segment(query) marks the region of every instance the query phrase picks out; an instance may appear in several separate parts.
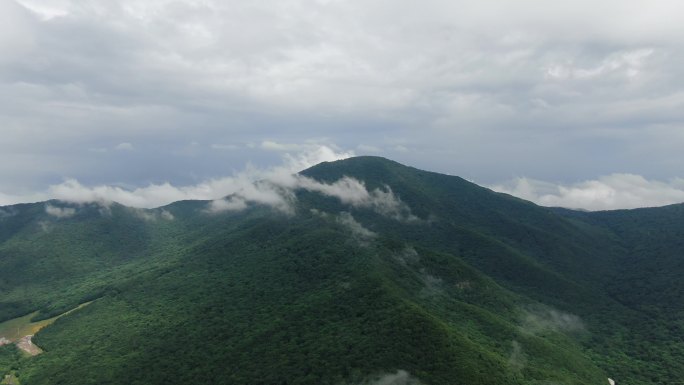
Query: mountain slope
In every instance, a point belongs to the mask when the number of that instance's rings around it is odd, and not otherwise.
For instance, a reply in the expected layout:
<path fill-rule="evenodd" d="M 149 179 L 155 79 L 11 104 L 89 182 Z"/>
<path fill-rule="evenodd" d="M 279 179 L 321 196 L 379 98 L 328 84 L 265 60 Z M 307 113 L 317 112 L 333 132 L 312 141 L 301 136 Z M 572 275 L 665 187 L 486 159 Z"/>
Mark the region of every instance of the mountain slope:
<path fill-rule="evenodd" d="M 119 383 L 354 384 L 398 380 L 428 384 L 602 384 L 609 376 L 635 385 L 675 379 L 683 373 L 677 320 L 663 316 L 680 304 L 665 297 L 651 307 L 636 306 L 615 293 L 617 275 L 637 272 L 639 264 L 626 265 L 640 245 L 653 245 L 622 225 L 630 221 L 656 227 L 661 234 L 678 235 L 683 221 L 674 212 L 668 222 L 647 210 L 627 220 L 618 213 L 583 213 L 545 208 L 479 187 L 460 178 L 425 172 L 374 156 L 321 164 L 303 172 L 288 198 L 291 211 L 251 203 L 243 210 L 211 213 L 209 202 L 185 201 L 154 210 L 137 210 L 114 204 L 75 205 L 57 201 L 1 208 L 0 225 L 0 322 L 39 310 L 42 319 L 94 298 L 93 304 L 61 318 L 35 335 L 34 342 L 46 352 L 33 358 L 18 358 L 12 345 L 0 347 L 0 370 L 16 369 L 22 384 L 62 383 L 87 384 Z M 679 241 L 663 235 L 663 241 L 674 247 Z"/>

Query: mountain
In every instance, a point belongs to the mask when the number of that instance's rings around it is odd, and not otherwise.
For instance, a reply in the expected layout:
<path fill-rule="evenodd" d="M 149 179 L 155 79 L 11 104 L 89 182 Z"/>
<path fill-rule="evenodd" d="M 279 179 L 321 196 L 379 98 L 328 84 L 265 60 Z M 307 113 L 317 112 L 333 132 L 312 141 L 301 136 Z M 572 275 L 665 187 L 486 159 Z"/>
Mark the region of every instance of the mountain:
<path fill-rule="evenodd" d="M 251 191 L 239 192 L 219 202 L 184 201 L 148 211 L 110 203 L 79 204 L 56 201 L 0 207 L 0 337 L 21 322 L 37 330 L 33 320 L 47 324 L 31 340 L 43 353 L 28 357 L 13 342 L 0 347 L 0 370 L 27 384 L 423 384 L 606 384 L 608 377 L 629 384 L 672 383 L 684 377 L 682 257 L 684 229 L 684 205 L 608 212 L 585 212 L 543 207 L 481 187 L 460 178 L 419 170 L 379 157 L 360 157 L 316 165 L 285 181 L 262 181 Z"/>

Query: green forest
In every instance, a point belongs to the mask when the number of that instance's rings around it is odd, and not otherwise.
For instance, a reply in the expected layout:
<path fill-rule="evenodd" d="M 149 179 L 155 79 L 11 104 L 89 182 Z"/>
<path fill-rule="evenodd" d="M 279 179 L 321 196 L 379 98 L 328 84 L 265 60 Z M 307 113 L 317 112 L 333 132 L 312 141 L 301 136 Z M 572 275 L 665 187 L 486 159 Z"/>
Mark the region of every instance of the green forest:
<path fill-rule="evenodd" d="M 632 210 L 589 212 L 543 207 L 480 187 L 461 178 L 419 170 L 379 157 L 360 157 L 316 165 L 299 175 L 329 187 L 346 177 L 360 181 L 375 200 L 357 204 L 317 190 L 300 188 L 293 191 L 291 213 L 255 203 L 240 211 L 209 213 L 207 201 L 183 201 L 148 211 L 110 203 L 78 204 L 56 201 L 2 207 L 0 218 L 0 338 L 4 323 L 35 312 L 32 322 L 63 315 L 38 331 L 31 341 L 44 352 L 31 357 L 12 343 L 0 346 L 0 376 L 11 375 L 22 384 L 427 384 L 431 385 L 554 384 L 608 384 L 609 377 L 618 383 L 636 385 L 677 383 L 684 377 L 684 255 L 684 205 Z M 74 216 L 56 217 L 46 211 L 46 205 L 73 209 Z"/>

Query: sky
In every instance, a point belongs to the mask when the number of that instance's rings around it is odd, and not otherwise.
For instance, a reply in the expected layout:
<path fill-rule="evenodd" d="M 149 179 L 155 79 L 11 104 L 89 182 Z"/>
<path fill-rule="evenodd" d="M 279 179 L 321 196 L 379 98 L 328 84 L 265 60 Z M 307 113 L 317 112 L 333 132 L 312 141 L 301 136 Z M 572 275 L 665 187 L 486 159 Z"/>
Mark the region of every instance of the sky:
<path fill-rule="evenodd" d="M 656 206 L 684 201 L 684 2 L 618 0 L 555 2 L 544 0 L 493 1 L 323 0 L 117 0 L 0 0 L 0 205 L 74 196 L 108 198 L 138 207 L 155 207 L 177 199 L 218 199 L 235 180 L 252 179 L 277 171 L 295 172 L 319 162 L 359 155 L 380 155 L 419 168 L 463 177 L 476 183 L 546 205 L 594 210 Z"/>

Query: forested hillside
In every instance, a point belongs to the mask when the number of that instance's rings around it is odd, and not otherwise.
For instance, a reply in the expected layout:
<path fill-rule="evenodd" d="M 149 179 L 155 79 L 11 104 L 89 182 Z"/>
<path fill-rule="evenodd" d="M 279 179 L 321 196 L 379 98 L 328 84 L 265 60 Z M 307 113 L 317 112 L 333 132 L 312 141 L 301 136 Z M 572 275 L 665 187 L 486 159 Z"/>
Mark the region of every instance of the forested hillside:
<path fill-rule="evenodd" d="M 0 208 L 0 337 L 17 318 L 36 312 L 33 322 L 64 314 L 32 337 L 43 353 L 27 357 L 12 342 L 0 347 L 0 373 L 12 374 L 23 384 L 404 384 L 607 384 L 608 377 L 627 384 L 671 383 L 684 377 L 682 261 L 684 206 L 592 213 L 546 208 L 472 184 L 460 178 L 422 171 L 378 157 L 361 157 L 317 165 L 286 182 L 261 181 L 257 191 L 275 198 L 256 202 L 244 193 L 215 202 L 185 201 L 152 210 L 135 209 L 108 202 L 81 204 L 53 201 Z M 63 313 L 91 300 L 91 304 L 69 313 Z"/>

